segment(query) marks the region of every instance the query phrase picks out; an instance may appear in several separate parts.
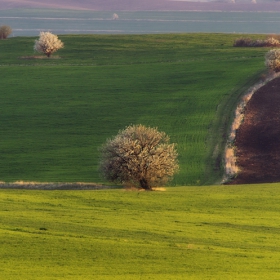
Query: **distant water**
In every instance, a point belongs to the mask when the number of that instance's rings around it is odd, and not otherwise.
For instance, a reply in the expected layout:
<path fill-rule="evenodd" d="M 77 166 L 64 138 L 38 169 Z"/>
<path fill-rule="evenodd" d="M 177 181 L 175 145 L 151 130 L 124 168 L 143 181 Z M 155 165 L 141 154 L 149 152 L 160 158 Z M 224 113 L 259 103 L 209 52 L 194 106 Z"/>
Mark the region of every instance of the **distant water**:
<path fill-rule="evenodd" d="M 9 10 L 7 11 L 0 11 L 0 25 L 4 24 L 12 26 L 13 32 L 13 36 L 37 36 L 40 31 L 50 31 L 57 34 L 132 34 L 155 33 L 189 33 L 193 32 L 234 33 L 252 33 L 277 34 L 280 30 L 280 12 L 116 12 L 118 19 L 113 20 L 113 12 L 70 11 L 60 10 Z"/>

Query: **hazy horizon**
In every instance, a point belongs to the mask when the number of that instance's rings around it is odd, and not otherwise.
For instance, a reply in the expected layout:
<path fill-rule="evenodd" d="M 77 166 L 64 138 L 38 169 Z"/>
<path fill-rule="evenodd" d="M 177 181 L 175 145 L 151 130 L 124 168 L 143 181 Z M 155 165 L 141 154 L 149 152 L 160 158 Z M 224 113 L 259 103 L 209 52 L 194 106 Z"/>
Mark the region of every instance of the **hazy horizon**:
<path fill-rule="evenodd" d="M 212 0 L 140 0 L 93 0 L 95 1 L 87 0 L 48 0 L 47 2 L 44 0 L 0 0 L 0 10 L 14 9 L 39 8 L 59 9 L 82 10 L 105 11 L 184 11 L 261 11 L 280 11 L 280 0 Z"/>

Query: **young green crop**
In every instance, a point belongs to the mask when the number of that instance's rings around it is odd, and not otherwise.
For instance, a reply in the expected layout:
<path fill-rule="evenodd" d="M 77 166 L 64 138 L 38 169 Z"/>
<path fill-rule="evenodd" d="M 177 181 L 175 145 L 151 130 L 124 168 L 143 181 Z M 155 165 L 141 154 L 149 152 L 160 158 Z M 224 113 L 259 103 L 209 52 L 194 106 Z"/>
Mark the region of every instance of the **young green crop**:
<path fill-rule="evenodd" d="M 279 279 L 280 240 L 279 235 L 279 184 L 198 187 L 180 187 L 168 188 L 163 192 L 139 192 L 118 190 L 86 191 L 58 191 L 0 190 L 0 228 L 1 258 L 0 279 L 41 279 L 175 279 Z"/>
<path fill-rule="evenodd" d="M 179 155 L 180 173 L 174 177 L 173 185 L 183 185 L 213 183 L 222 178 L 221 159 L 229 117 L 241 92 L 247 88 L 259 78 L 259 73 L 265 69 L 263 59 L 264 54 L 267 50 L 255 48 L 235 48 L 231 46 L 238 35 L 214 34 L 163 34 L 158 35 L 85 35 L 59 36 L 66 47 L 56 53 L 53 59 L 41 58 L 34 54 L 32 49 L 35 38 L 17 37 L 1 42 L 0 47 L 1 72 L 0 97 L 1 120 L 0 165 L 0 179 L 4 181 L 26 180 L 45 181 L 90 181 L 101 182 L 97 169 L 99 153 L 98 148 L 105 140 L 130 124 L 140 124 L 155 127 L 167 133 L 177 145 Z"/>

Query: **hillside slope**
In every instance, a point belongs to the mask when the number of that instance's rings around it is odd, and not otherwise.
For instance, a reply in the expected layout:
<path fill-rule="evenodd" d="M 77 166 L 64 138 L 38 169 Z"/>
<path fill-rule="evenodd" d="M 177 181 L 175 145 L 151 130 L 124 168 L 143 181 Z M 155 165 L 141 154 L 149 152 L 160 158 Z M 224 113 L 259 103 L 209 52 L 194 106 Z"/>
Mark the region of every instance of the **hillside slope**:
<path fill-rule="evenodd" d="M 162 11 L 182 11 L 186 10 L 193 11 L 275 11 L 280 11 L 280 3 L 273 1 L 268 1 L 255 4 L 250 3 L 250 1 L 245 2 L 231 3 L 218 1 L 208 2 L 173 1 L 167 0 L 117 0 L 97 0 L 93 1 L 87 0 L 83 0 L 79 1 L 75 0 L 57 0 L 59 1 L 51 0 L 47 1 L 39 0 L 1 0 L 0 9 L 25 8 L 43 8 L 66 9 L 82 10 L 87 9 L 99 11 L 145 11 L 149 10 Z"/>
<path fill-rule="evenodd" d="M 141 192 L 117 190 L 81 191 L 0 190 L 1 199 L 0 208 L 1 271 L 0 280 L 48 280 L 52 279 L 83 280 L 149 280 L 207 280 L 254 280 L 258 279 L 267 280 L 279 279 L 280 240 L 280 207 L 279 203 L 280 187 L 278 183 L 270 185 L 189 187 L 168 188 L 163 192 Z"/>
<path fill-rule="evenodd" d="M 155 127 L 169 135 L 172 142 L 176 143 L 179 155 L 180 172 L 175 177 L 172 183 L 176 185 L 190 185 L 213 184 L 222 178 L 221 158 L 224 148 L 224 135 L 230 114 L 240 94 L 254 83 L 264 69 L 263 60 L 265 50 L 261 48 L 235 48 L 231 45 L 237 35 L 215 34 L 166 34 L 162 35 L 79 35 L 59 36 L 66 46 L 51 59 L 47 59 L 39 55 L 33 56 L 34 37 L 17 37 L 2 41 L 0 47 L 2 79 L 0 85 L 1 133 L 0 150 L 0 180 L 7 182 L 18 180 L 48 182 L 103 182 L 98 172 L 99 146 L 129 124 L 140 124 Z"/>

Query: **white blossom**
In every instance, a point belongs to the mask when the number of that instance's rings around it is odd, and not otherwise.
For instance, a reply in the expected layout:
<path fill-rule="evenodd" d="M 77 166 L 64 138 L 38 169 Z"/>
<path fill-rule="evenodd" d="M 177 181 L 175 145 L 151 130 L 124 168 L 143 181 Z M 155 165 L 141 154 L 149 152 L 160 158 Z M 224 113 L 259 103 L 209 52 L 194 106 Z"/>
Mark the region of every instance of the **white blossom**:
<path fill-rule="evenodd" d="M 118 14 L 114 13 L 113 16 L 113 20 L 115 20 L 119 19 L 119 18 Z"/>
<path fill-rule="evenodd" d="M 6 39 L 12 32 L 12 28 L 10 26 L 4 25 L 2 26 L 0 26 L 0 39 Z"/>
<path fill-rule="evenodd" d="M 174 144 L 169 144 L 169 138 L 164 132 L 160 132 L 155 128 L 151 128 L 140 125 L 128 126 L 125 130 L 120 131 L 118 135 L 112 139 L 108 139 L 101 149 L 102 157 L 101 155 L 100 170 L 106 179 L 119 182 L 126 185 L 137 186 L 149 190 L 153 187 L 165 184 L 179 168 L 177 157 L 178 155 Z"/>
<path fill-rule="evenodd" d="M 265 58 L 265 64 L 267 67 L 275 72 L 280 72 L 280 49 L 273 49 L 266 53 Z"/>
<path fill-rule="evenodd" d="M 40 32 L 40 36 L 38 40 L 35 40 L 34 50 L 38 52 L 43 53 L 47 55 L 48 58 L 49 56 L 50 58 L 51 54 L 64 47 L 64 45 L 62 41 L 58 39 L 57 35 L 55 35 L 50 32 Z"/>

